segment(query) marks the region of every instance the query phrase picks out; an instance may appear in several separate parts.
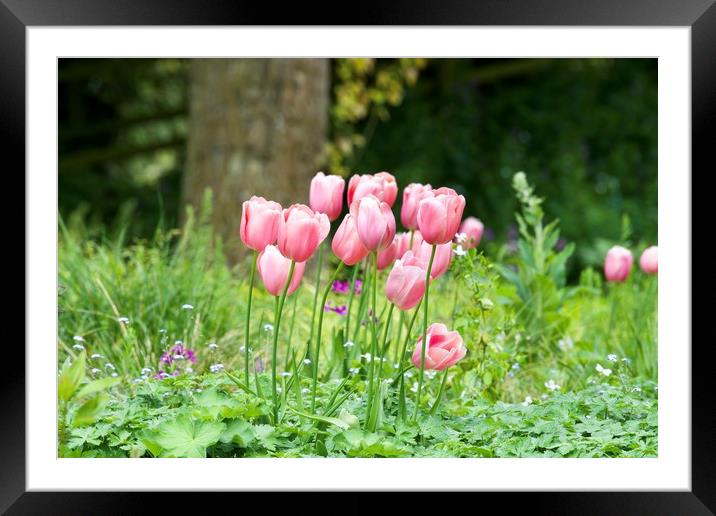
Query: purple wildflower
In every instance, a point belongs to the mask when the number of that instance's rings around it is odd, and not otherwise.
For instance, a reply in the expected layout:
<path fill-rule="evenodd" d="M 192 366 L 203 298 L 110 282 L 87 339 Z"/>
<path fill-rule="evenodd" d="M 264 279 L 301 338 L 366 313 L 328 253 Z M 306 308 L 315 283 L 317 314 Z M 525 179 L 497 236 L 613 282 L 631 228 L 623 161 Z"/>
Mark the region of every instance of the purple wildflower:
<path fill-rule="evenodd" d="M 173 360 L 172 354 L 168 352 L 164 352 L 161 357 L 160 361 L 168 365 L 172 364 Z"/>
<path fill-rule="evenodd" d="M 333 310 L 335 313 L 341 316 L 345 316 L 347 313 L 347 307 L 346 305 L 342 305 L 340 306 L 336 306 Z"/>
<path fill-rule="evenodd" d="M 332 285 L 332 290 L 334 293 L 345 294 L 349 293 L 350 285 L 348 281 L 340 280 L 335 280 Z"/>
<path fill-rule="evenodd" d="M 363 283 L 361 279 L 357 279 L 355 282 L 354 287 L 355 294 L 358 294 L 358 296 L 361 292 L 362 287 L 362 283 Z"/>

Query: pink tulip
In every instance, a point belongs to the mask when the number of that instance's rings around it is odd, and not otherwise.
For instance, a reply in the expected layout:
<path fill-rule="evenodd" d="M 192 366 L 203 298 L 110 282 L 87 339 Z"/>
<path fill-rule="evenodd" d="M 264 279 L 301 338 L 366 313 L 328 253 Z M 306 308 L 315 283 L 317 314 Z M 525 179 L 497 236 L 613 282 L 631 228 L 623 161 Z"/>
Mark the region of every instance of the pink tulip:
<path fill-rule="evenodd" d="M 356 200 L 351 204 L 350 211 L 356 222 L 356 226 L 359 237 L 364 246 L 371 251 L 384 249 L 392 243 L 396 232 L 396 228 L 395 219 L 389 205 L 372 195 L 367 196 Z"/>
<path fill-rule="evenodd" d="M 627 279 L 631 270 L 633 262 L 633 257 L 631 252 L 623 247 L 619 246 L 615 246 L 608 250 L 605 261 L 604 271 L 607 281 L 612 282 L 622 282 Z"/>
<path fill-rule="evenodd" d="M 410 248 L 410 233 L 406 232 L 401 232 L 403 233 L 396 234 L 394 241 L 396 248 L 395 255 L 396 259 L 401 259 Z"/>
<path fill-rule="evenodd" d="M 334 236 L 332 243 L 332 249 L 335 255 L 344 263 L 349 266 L 354 265 L 364 259 L 370 252 L 363 244 L 360 239 L 357 232 L 355 221 L 349 212 L 344 218 Z"/>
<path fill-rule="evenodd" d="M 425 369 L 439 370 L 443 370 L 453 365 L 463 358 L 466 354 L 467 350 L 459 333 L 455 331 L 448 331 L 446 326 L 441 323 L 434 323 L 428 328 L 427 335 L 427 346 L 424 365 Z M 422 342 L 422 335 L 418 340 L 414 351 L 411 358 L 413 365 L 417 368 L 421 368 Z"/>
<path fill-rule="evenodd" d="M 418 228 L 417 218 L 417 214 L 420 201 L 433 195 L 431 186 L 414 183 L 410 183 L 403 191 L 403 200 L 401 208 L 401 221 L 403 226 L 407 229 L 414 230 Z"/>
<path fill-rule="evenodd" d="M 273 201 L 268 201 L 262 197 L 253 196 L 247 201 L 243 202 L 240 230 L 240 237 L 245 246 L 259 252 L 263 250 L 267 245 L 273 244 L 276 240 L 281 219 L 282 207 L 277 203 Z"/>
<path fill-rule="evenodd" d="M 374 175 L 368 174 L 352 176 L 349 182 L 347 195 L 348 205 L 351 206 L 353 202 L 361 199 L 369 195 L 373 195 L 380 200 L 386 202 L 391 208 L 397 197 L 398 188 L 395 178 L 390 174 L 386 172 L 381 172 Z"/>
<path fill-rule="evenodd" d="M 645 273 L 650 274 L 658 274 L 658 250 L 657 246 L 650 246 L 643 252 L 640 258 L 640 264 L 641 268 Z"/>
<path fill-rule="evenodd" d="M 275 245 L 269 245 L 259 254 L 257 265 L 258 270 L 266 288 L 271 295 L 276 296 L 282 295 L 288 276 L 290 268 L 291 260 L 282 255 Z M 305 262 L 295 263 L 294 270 L 287 294 L 288 295 L 292 294 L 299 286 L 305 269 Z"/>
<path fill-rule="evenodd" d="M 451 262 L 453 252 L 452 251 L 452 243 L 448 243 L 439 245 L 436 247 L 436 251 L 431 269 L 431 279 L 436 279 L 447 271 Z M 414 251 L 419 258 L 426 263 L 426 269 L 429 262 L 432 250 L 432 246 L 421 239 L 418 250 Z M 414 250 L 416 247 L 416 242 L 414 242 Z"/>
<path fill-rule="evenodd" d="M 414 256 L 411 251 L 407 251 L 403 257 L 395 262 L 386 282 L 385 291 L 386 297 L 401 310 L 409 310 L 418 304 L 425 292 L 426 277 L 425 262 Z"/>
<path fill-rule="evenodd" d="M 482 237 L 484 230 L 484 225 L 480 220 L 474 217 L 467 217 L 460 226 L 458 234 L 462 234 L 465 235 L 465 240 L 460 244 L 467 249 L 477 247 Z"/>
<path fill-rule="evenodd" d="M 443 187 L 433 191 L 433 197 L 426 198 L 420 201 L 417 214 L 418 226 L 424 240 L 431 244 L 444 244 L 453 240 L 459 227 L 465 205 L 465 199 L 462 195 L 458 195 L 453 189 Z"/>
<path fill-rule="evenodd" d="M 383 270 L 390 266 L 394 262 L 397 257 L 397 241 L 398 237 L 396 236 L 393 241 L 389 246 L 382 250 L 378 251 L 377 258 L 377 270 Z"/>
<path fill-rule="evenodd" d="M 290 258 L 298 262 L 303 262 L 309 259 L 330 231 L 330 223 L 327 215 L 322 213 L 315 213 L 307 206 L 300 204 L 295 204 L 283 211 L 283 215 L 280 221 L 277 239 L 277 247 L 285 257 Z"/>
<path fill-rule="evenodd" d="M 334 221 L 340 216 L 343 205 L 343 194 L 345 186 L 345 181 L 341 176 L 335 175 L 330 175 L 326 176 L 323 172 L 318 172 L 313 178 L 310 185 L 309 202 L 311 209 L 319 213 L 325 213 L 328 217 L 330 221 Z"/>

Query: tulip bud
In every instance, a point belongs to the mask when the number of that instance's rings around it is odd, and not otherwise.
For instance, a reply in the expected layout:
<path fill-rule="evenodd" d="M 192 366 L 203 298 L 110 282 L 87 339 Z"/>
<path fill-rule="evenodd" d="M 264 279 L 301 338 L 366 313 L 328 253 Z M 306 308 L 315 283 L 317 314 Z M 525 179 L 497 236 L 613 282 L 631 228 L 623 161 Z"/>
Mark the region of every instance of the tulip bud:
<path fill-rule="evenodd" d="M 401 310 L 409 310 L 418 304 L 424 295 L 426 284 L 426 266 L 425 262 L 414 256 L 411 251 L 407 251 L 403 257 L 395 262 L 386 281 L 385 292 L 387 298 Z"/>
<path fill-rule="evenodd" d="M 271 295 L 276 296 L 282 295 L 288 276 L 290 268 L 291 260 L 282 255 L 275 245 L 268 245 L 259 255 L 257 263 L 257 268 L 266 288 Z M 293 273 L 287 294 L 288 295 L 292 294 L 299 286 L 305 269 L 305 262 L 295 264 Z"/>
<path fill-rule="evenodd" d="M 420 200 L 418 210 L 417 221 L 423 239 L 431 244 L 444 244 L 453 240 L 456 234 L 460 224 L 465 205 L 465 198 L 449 188 L 444 187 L 433 191 L 434 196 Z"/>
<path fill-rule="evenodd" d="M 624 282 L 628 277 L 632 267 L 633 259 L 632 253 L 623 247 L 619 246 L 613 246 L 608 252 L 605 260 L 604 271 L 607 281 L 612 282 Z"/>
<path fill-rule="evenodd" d="M 357 231 L 363 245 L 371 251 L 386 249 L 392 242 L 396 232 L 395 218 L 388 204 L 381 201 L 371 194 L 355 201 L 351 206 L 350 212 L 355 220 Z"/>
<path fill-rule="evenodd" d="M 484 230 L 484 225 L 480 220 L 474 217 L 467 217 L 462 223 L 458 232 L 465 235 L 465 241 L 460 244 L 466 249 L 477 247 L 482 237 Z"/>
<path fill-rule="evenodd" d="M 240 230 L 240 237 L 245 246 L 259 252 L 263 250 L 268 245 L 273 244 L 276 240 L 280 223 L 282 216 L 282 209 L 280 205 L 273 201 L 268 201 L 262 197 L 253 196 L 248 201 L 243 202 Z"/>
<path fill-rule="evenodd" d="M 283 211 L 283 215 L 280 220 L 277 241 L 278 248 L 285 257 L 290 258 L 297 262 L 304 262 L 310 258 L 320 244 L 326 237 L 330 230 L 330 223 L 327 215 L 322 213 L 315 213 L 307 206 L 300 204 L 295 204 Z"/>
<path fill-rule="evenodd" d="M 641 268 L 645 273 L 650 274 L 658 274 L 658 250 L 657 246 L 650 246 L 643 252 L 640 258 L 640 264 Z"/>
<path fill-rule="evenodd" d="M 407 229 L 414 230 L 418 228 L 417 217 L 418 209 L 420 201 L 433 195 L 431 186 L 414 183 L 410 183 L 403 191 L 403 200 L 401 208 L 401 224 Z"/>
<path fill-rule="evenodd" d="M 327 215 L 330 221 L 336 220 L 339 216 L 342 210 L 343 204 L 343 193 L 345 185 L 345 181 L 341 176 L 335 175 L 330 175 L 326 176 L 323 172 L 318 172 L 313 178 L 310 185 L 309 202 L 311 209 L 318 213 L 323 213 Z"/>
<path fill-rule="evenodd" d="M 332 249 L 335 255 L 344 263 L 349 266 L 354 265 L 364 259 L 370 252 L 363 244 L 358 235 L 354 219 L 349 212 L 344 218 L 334 236 L 332 243 Z"/>

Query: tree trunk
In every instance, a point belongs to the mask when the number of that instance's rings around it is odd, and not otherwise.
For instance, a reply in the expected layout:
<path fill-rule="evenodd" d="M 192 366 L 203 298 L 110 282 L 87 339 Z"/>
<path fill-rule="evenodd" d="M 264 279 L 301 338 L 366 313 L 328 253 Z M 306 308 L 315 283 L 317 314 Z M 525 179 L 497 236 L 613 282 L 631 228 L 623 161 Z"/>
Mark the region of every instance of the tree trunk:
<path fill-rule="evenodd" d="M 254 195 L 277 201 L 285 207 L 296 202 L 307 203 L 310 178 L 316 171 L 327 133 L 329 102 L 329 63 L 327 59 L 197 59 L 192 61 L 190 71 L 190 120 L 187 165 L 183 185 L 184 204 L 190 204 L 199 209 L 205 188 L 212 188 L 213 206 L 212 222 L 217 232 L 224 240 L 227 254 L 233 263 L 246 252 L 238 239 L 242 202 Z"/>

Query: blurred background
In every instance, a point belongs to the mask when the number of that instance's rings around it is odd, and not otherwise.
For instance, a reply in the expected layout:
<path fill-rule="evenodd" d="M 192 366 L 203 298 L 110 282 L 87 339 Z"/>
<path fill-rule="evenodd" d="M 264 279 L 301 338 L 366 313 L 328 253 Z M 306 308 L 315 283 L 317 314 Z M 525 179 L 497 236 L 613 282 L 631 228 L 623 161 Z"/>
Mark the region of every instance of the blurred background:
<path fill-rule="evenodd" d="M 489 254 L 516 239 L 514 212 L 518 206 L 510 184 L 513 173 L 523 169 L 544 201 L 548 219 L 559 217 L 563 243 L 574 242 L 578 245 L 569 269 L 573 278 L 583 266 L 600 265 L 607 247 L 625 241 L 657 243 L 657 61 L 653 59 L 60 59 L 59 64 L 59 216 L 83 220 L 92 239 L 123 232 L 125 239 L 148 238 L 158 229 L 181 225 L 187 204 L 199 205 L 206 187 L 213 189 L 212 223 L 225 243 L 229 258 L 235 262 L 242 254 L 238 233 L 242 201 L 256 193 L 284 203 L 307 202 L 309 180 L 317 170 L 346 175 L 387 170 L 395 175 L 401 188 L 412 181 L 452 187 L 467 197 L 466 215 L 478 216 L 487 228 L 483 244 Z"/>

